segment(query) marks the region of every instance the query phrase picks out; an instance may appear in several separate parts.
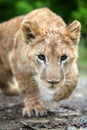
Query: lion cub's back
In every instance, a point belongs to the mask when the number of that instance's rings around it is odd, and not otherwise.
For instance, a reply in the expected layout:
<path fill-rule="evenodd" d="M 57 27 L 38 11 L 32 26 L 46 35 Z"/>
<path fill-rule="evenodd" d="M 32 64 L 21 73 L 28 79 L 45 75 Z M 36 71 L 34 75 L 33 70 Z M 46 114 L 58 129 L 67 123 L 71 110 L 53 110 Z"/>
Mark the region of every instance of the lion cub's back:
<path fill-rule="evenodd" d="M 12 19 L 7 21 L 0 24 L 0 46 L 4 44 L 7 45 L 5 44 L 9 44 L 9 42 L 12 42 L 14 38 L 15 33 L 16 33 L 20 26 L 20 24 L 22 21 L 24 17 L 25 16 L 18 16 L 20 17 L 16 17 Z"/>
<path fill-rule="evenodd" d="M 13 47 L 13 43 L 15 34 L 19 28 L 20 27 L 20 23 L 21 23 L 24 17 L 25 16 L 18 16 L 20 17 L 16 17 L 12 19 L 7 21 L 0 24 L 0 59 L 4 65 L 5 66 L 7 67 L 5 68 L 9 68 L 8 55 L 8 54 Z"/>

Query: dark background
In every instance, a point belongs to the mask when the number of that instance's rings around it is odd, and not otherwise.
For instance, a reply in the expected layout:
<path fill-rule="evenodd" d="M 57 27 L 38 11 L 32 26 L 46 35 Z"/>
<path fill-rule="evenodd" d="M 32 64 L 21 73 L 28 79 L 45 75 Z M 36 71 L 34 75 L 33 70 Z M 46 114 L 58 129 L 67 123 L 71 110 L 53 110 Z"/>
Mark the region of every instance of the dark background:
<path fill-rule="evenodd" d="M 75 20 L 75 19 L 80 21 L 81 23 L 82 28 L 81 31 L 81 37 L 79 51 L 78 65 L 83 69 L 87 69 L 87 0 L 0 0 L 0 23 L 16 16 L 25 14 L 29 12 L 34 9 L 43 7 L 47 7 L 49 8 L 57 14 L 61 16 L 62 18 L 63 16 L 64 21 L 68 24 L 74 20 Z"/>

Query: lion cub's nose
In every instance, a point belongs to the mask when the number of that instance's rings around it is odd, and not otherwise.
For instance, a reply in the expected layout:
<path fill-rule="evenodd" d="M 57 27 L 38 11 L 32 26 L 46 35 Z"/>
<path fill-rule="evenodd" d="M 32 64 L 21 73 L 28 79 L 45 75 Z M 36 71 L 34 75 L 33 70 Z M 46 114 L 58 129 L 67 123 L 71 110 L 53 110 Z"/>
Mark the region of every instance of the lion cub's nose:
<path fill-rule="evenodd" d="M 52 84 L 52 86 L 55 84 L 59 83 L 60 81 L 61 80 L 53 81 L 47 80 L 48 83 Z"/>

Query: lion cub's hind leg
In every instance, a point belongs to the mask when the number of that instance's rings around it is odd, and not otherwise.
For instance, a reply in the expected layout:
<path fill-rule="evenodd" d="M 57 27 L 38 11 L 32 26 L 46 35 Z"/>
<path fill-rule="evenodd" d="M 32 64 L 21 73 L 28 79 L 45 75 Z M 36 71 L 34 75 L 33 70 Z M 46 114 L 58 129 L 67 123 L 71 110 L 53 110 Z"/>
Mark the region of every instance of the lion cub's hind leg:
<path fill-rule="evenodd" d="M 0 88 L 4 94 L 11 95 L 17 95 L 19 92 L 18 86 L 16 82 L 12 82 L 15 80 L 11 81 L 5 82 L 0 82 Z"/>
<path fill-rule="evenodd" d="M 0 88 L 4 94 L 9 95 L 17 95 L 18 93 L 17 87 L 16 86 L 11 84 L 10 86 L 8 83 L 4 83 L 0 82 Z"/>
<path fill-rule="evenodd" d="M 11 78 L 13 77 L 11 71 L 10 70 L 6 70 L 6 69 L 1 61 L 0 62 L 0 88 L 4 94 L 13 95 L 13 94 L 17 94 L 18 92 L 17 82 L 16 82 L 15 78 Z"/>

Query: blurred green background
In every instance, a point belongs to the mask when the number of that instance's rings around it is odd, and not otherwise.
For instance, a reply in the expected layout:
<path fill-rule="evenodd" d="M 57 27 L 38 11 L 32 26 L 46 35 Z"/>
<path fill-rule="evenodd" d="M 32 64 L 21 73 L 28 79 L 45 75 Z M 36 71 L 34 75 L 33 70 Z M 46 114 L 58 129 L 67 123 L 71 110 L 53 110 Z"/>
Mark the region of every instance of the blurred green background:
<path fill-rule="evenodd" d="M 79 70 L 84 70 L 82 71 L 87 72 L 87 0 L 0 0 L 0 22 L 2 22 L 16 16 L 28 13 L 29 12 L 34 9 L 43 7 L 47 7 L 49 8 L 56 13 L 62 17 L 63 17 L 64 21 L 68 24 L 74 20 L 75 20 L 75 19 L 80 21 L 82 26 L 81 33 L 81 38 L 79 46 L 79 53 L 78 64 L 79 68 L 82 68 Z"/>

